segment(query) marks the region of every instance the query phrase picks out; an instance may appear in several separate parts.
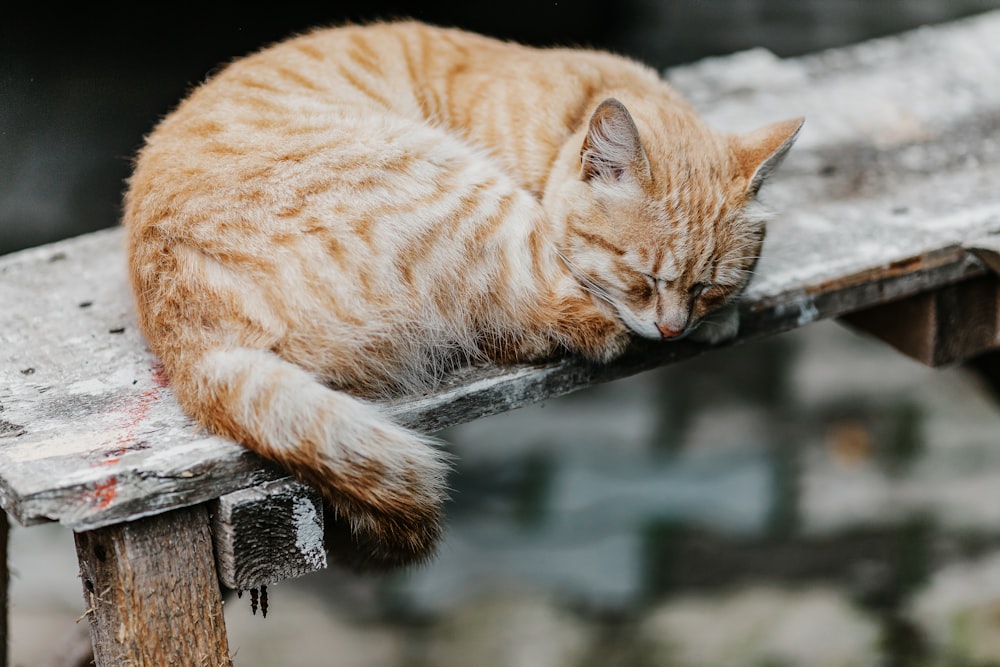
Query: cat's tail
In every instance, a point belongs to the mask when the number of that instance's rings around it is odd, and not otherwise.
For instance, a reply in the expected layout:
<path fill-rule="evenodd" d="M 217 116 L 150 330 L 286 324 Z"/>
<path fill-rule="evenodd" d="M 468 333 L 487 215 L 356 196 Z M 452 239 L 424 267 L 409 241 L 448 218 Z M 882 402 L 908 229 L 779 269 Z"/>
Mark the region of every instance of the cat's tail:
<path fill-rule="evenodd" d="M 212 350 L 193 362 L 169 370 L 171 382 L 182 405 L 212 432 L 228 436 L 319 489 L 328 505 L 327 536 L 333 559 L 359 569 L 384 569 L 422 561 L 432 555 L 441 532 L 439 517 L 445 494 L 447 466 L 446 456 L 427 437 L 393 423 L 371 405 L 321 384 L 310 373 L 267 350 L 241 348 Z"/>

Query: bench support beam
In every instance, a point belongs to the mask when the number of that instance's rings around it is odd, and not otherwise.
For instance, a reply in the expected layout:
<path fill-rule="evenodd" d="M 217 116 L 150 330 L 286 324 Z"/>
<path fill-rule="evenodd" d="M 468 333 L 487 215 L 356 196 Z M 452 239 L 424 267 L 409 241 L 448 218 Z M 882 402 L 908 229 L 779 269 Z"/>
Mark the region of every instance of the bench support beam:
<path fill-rule="evenodd" d="M 247 590 L 307 574 L 328 567 L 324 538 L 324 522 L 322 501 L 315 490 L 288 477 L 276 481 L 224 495 L 210 504 L 217 566 L 221 584 L 236 590 Z"/>
<path fill-rule="evenodd" d="M 173 665 L 231 666 L 207 511 L 203 506 L 196 506 L 126 523 L 75 534 L 86 608 L 97 667 L 162 667 Z"/>
<path fill-rule="evenodd" d="M 932 291 L 851 313 L 840 318 L 848 325 L 877 337 L 904 354 L 933 367 L 964 361 L 997 347 L 1000 342 L 1000 326 L 998 322 L 1000 294 L 1000 285 L 996 276 L 991 274 L 967 280 Z"/>

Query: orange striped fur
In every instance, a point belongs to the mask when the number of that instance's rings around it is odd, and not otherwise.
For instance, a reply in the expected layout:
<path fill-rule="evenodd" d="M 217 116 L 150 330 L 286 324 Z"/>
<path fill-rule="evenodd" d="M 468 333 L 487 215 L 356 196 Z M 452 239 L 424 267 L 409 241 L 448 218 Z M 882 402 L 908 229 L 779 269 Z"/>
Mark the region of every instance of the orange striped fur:
<path fill-rule="evenodd" d="M 388 567 L 420 561 L 434 552 L 448 465 L 431 440 L 392 423 L 365 399 L 428 387 L 458 363 L 537 359 L 559 353 L 577 353 L 601 362 L 618 356 L 631 336 L 681 338 L 742 291 L 759 253 L 765 227 L 753 200 L 760 183 L 792 144 L 802 120 L 785 121 L 741 137 L 713 132 L 651 69 L 607 53 L 562 49 L 538 50 L 454 30 L 403 22 L 316 30 L 236 61 L 198 88 L 151 133 L 135 164 L 125 202 L 129 262 L 141 327 L 165 366 L 181 406 L 212 431 L 232 438 L 318 487 L 332 508 L 331 521 L 348 542 L 338 555 L 358 567 Z M 734 333 L 731 320 L 722 330 L 698 329 L 710 339 Z"/>

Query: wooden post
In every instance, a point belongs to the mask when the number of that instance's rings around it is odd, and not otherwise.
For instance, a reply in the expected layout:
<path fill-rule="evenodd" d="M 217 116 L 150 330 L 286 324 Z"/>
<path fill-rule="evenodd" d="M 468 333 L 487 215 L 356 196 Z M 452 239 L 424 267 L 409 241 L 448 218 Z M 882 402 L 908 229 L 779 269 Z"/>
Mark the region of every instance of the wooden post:
<path fill-rule="evenodd" d="M 160 667 L 177 666 L 220 667 L 232 665 L 225 631 L 221 597 L 216 573 L 207 513 L 202 505 L 125 523 L 74 534 L 97 667 Z"/>

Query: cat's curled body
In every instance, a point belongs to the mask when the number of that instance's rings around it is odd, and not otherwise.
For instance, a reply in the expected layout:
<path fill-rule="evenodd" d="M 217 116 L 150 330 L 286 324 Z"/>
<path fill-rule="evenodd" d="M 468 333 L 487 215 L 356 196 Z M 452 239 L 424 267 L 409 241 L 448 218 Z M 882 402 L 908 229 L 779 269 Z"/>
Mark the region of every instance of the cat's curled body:
<path fill-rule="evenodd" d="M 743 290 L 760 249 L 764 226 L 752 202 L 761 181 L 791 144 L 802 121 L 785 121 L 741 137 L 713 132 L 651 69 L 616 56 L 583 50 L 538 50 L 411 21 L 315 30 L 236 61 L 199 87 L 151 133 L 137 159 L 126 196 L 124 217 L 132 283 L 142 330 L 161 359 L 182 407 L 211 431 L 233 438 L 320 488 L 345 539 L 339 555 L 357 566 L 381 567 L 419 561 L 434 551 L 447 464 L 430 439 L 394 424 L 364 399 L 432 385 L 448 367 L 473 360 L 533 360 L 566 351 L 604 362 L 621 353 L 631 336 L 678 338 Z"/>

